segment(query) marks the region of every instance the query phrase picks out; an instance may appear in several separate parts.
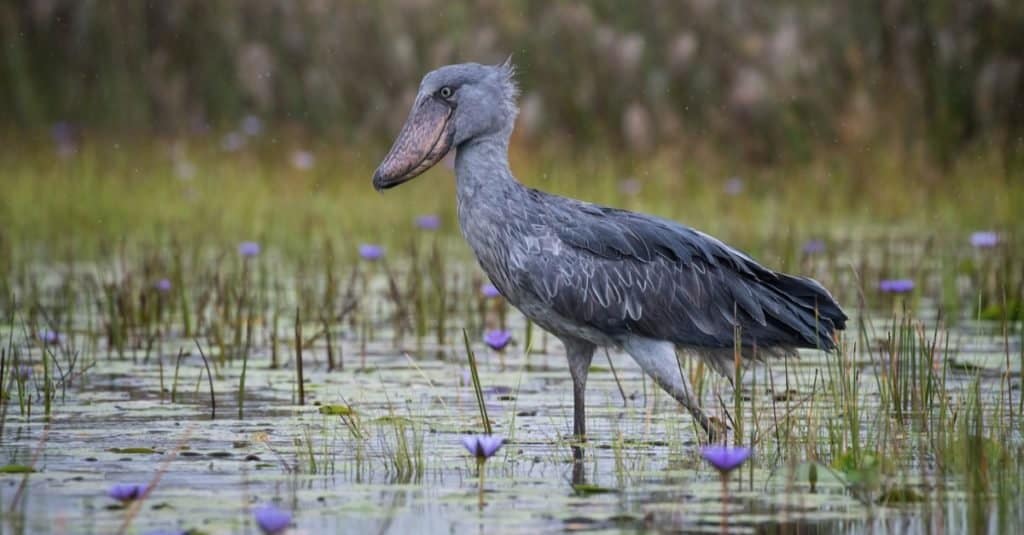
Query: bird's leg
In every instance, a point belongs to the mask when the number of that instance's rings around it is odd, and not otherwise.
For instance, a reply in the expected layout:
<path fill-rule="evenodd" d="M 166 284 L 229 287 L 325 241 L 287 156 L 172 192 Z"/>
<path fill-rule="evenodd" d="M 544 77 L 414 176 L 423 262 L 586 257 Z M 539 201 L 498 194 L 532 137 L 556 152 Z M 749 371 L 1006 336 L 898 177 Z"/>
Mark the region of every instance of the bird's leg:
<path fill-rule="evenodd" d="M 670 342 L 650 339 L 633 336 L 622 341 L 622 347 L 660 387 L 668 393 L 688 410 L 692 416 L 708 435 L 710 442 L 716 442 L 719 437 L 717 432 L 692 395 L 692 388 L 679 365 L 676 357 L 674 345 Z"/>
<path fill-rule="evenodd" d="M 582 444 L 586 440 L 585 391 L 589 368 L 596 347 L 592 344 L 577 340 L 562 341 L 566 348 L 569 367 L 573 383 L 573 426 L 574 442 L 571 446 L 573 457 L 572 484 L 577 485 L 585 484 L 584 455 L 585 451 Z"/>
<path fill-rule="evenodd" d="M 585 441 L 585 390 L 589 369 L 596 346 L 588 342 L 575 339 L 564 339 L 563 344 L 565 344 L 570 373 L 573 383 L 573 400 L 574 404 L 573 425 L 573 432 L 575 440 L 579 442 Z M 582 461 L 582 449 L 574 449 L 574 458 Z"/>

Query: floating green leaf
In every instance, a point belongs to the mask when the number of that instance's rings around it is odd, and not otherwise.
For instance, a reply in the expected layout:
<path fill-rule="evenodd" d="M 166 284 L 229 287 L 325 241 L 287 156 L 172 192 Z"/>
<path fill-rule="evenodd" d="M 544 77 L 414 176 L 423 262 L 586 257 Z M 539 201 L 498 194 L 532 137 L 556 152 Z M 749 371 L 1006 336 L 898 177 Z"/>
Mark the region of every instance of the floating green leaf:
<path fill-rule="evenodd" d="M 354 415 L 355 411 L 348 405 L 336 404 L 331 404 L 327 405 L 324 405 L 319 408 L 319 413 L 326 415 L 349 416 Z"/>
<path fill-rule="evenodd" d="M 141 447 L 136 447 L 118 448 L 110 448 L 108 451 L 115 453 L 124 454 L 156 454 L 160 452 L 151 448 Z"/>
<path fill-rule="evenodd" d="M 0 466 L 0 474 L 13 474 L 34 473 L 36 470 L 32 467 L 27 465 L 13 464 L 7 464 L 9 465 Z"/>

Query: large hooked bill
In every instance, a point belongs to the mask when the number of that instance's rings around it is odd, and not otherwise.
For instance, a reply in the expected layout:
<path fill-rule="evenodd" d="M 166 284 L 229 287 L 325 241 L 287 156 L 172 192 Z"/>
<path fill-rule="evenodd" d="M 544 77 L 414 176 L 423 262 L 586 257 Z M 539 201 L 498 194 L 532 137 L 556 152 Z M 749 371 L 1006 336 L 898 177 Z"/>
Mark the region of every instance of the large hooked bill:
<path fill-rule="evenodd" d="M 392 147 L 375 172 L 373 178 L 374 187 L 379 191 L 393 187 L 410 180 L 423 173 L 442 159 L 450 149 L 454 138 L 454 129 L 452 123 L 453 107 L 447 103 L 428 96 L 417 101 Z"/>

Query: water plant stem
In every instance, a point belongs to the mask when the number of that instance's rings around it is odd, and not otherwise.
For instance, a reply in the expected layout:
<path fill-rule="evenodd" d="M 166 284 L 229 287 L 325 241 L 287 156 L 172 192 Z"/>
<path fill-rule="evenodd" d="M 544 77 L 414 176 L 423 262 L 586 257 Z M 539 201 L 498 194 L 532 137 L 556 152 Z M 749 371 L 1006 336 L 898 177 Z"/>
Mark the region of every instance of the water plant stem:
<path fill-rule="evenodd" d="M 298 396 L 298 404 L 302 407 L 305 403 L 305 397 L 303 373 L 302 332 L 301 315 L 300 308 L 296 306 L 295 321 L 295 340 L 296 362 L 296 370 L 298 385 L 297 384 Z"/>
<path fill-rule="evenodd" d="M 728 473 L 724 471 L 720 473 L 720 478 L 722 489 L 722 511 L 720 521 L 720 531 L 721 535 L 728 535 L 729 532 L 728 527 L 728 508 L 729 510 L 728 501 Z"/>
<path fill-rule="evenodd" d="M 478 507 L 482 509 L 485 503 L 484 498 L 485 467 L 486 458 L 482 456 L 478 456 L 477 459 L 478 476 L 479 480 L 478 491 Z"/>
<path fill-rule="evenodd" d="M 477 362 L 469 341 L 469 337 L 467 331 L 463 329 L 464 342 L 471 373 L 471 377 L 477 401 L 481 416 L 485 434 L 492 435 L 492 430 L 488 416 L 478 372 Z"/>
<path fill-rule="evenodd" d="M 208 360 L 199 343 L 198 340 L 194 340 L 204 364 L 208 381 L 210 394 L 211 408 L 211 420 L 214 420 L 216 416 L 216 409 L 215 394 L 211 371 Z"/>

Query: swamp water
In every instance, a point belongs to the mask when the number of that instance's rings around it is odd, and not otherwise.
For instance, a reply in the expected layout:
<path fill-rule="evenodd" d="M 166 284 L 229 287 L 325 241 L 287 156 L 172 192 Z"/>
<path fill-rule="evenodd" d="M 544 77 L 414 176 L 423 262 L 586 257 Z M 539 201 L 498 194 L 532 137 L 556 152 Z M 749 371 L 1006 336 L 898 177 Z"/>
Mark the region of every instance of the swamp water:
<path fill-rule="evenodd" d="M 222 307 L 192 293 L 189 308 L 209 308 L 190 317 L 192 335 L 186 336 L 177 304 L 127 328 L 114 325 L 128 316 L 102 304 L 118 300 L 99 283 L 62 302 L 63 275 L 39 276 L 38 302 L 49 303 L 49 316 L 16 309 L 0 332 L 5 350 L 4 400 L 0 463 L 10 473 L 0 474 L 0 533 L 142 533 L 165 530 L 217 533 L 258 533 L 250 508 L 268 502 L 293 512 L 295 533 L 533 533 L 553 531 L 621 532 L 656 531 L 762 533 L 1011 532 L 1024 520 L 1024 499 L 1020 495 L 1020 334 L 996 321 L 967 321 L 942 329 L 925 299 L 914 304 L 920 312 L 905 317 L 899 296 L 871 314 L 854 310 L 841 355 L 804 351 L 798 359 L 746 369 L 736 396 L 729 383 L 683 357 L 681 366 L 694 377 L 707 411 L 730 426 L 729 441 L 754 447 L 753 459 L 734 473 L 726 486 L 700 456 L 701 436 L 688 415 L 640 373 L 626 354 L 596 354 L 588 385 L 588 442 L 582 463 L 573 463 L 571 383 L 560 344 L 495 299 L 478 308 L 471 292 L 450 318 L 415 324 L 395 319 L 397 296 L 391 272 L 355 284 L 363 298 L 341 321 L 302 321 L 303 405 L 297 388 L 294 313 L 302 291 L 242 293 Z M 477 465 L 460 444 L 460 436 L 483 432 L 461 329 L 469 331 L 486 409 L 494 431 L 508 441 L 485 465 L 483 505 L 479 502 Z M 114 483 L 156 484 L 137 511 L 120 506 L 105 494 Z M 479 343 L 482 325 L 501 322 L 512 332 L 514 343 L 499 353 Z M 42 325 L 50 325 L 59 336 L 47 340 Z M 244 402 L 239 408 L 239 390 L 244 369 Z M 434 308 L 438 297 L 421 299 Z"/>

